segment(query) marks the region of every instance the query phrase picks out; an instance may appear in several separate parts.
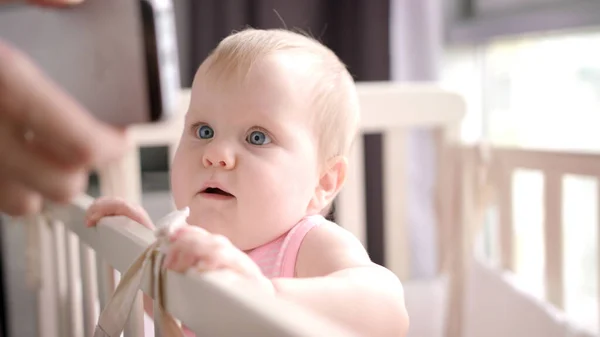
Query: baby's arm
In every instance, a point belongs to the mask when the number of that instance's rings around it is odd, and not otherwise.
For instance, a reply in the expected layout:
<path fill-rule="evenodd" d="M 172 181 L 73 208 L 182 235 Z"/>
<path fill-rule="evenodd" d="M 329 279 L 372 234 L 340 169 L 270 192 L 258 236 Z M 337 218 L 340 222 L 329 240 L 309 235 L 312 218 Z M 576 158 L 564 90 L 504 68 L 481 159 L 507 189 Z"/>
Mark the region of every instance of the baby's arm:
<path fill-rule="evenodd" d="M 281 278 L 272 280 L 278 295 L 283 298 L 305 306 L 316 312 L 352 329 L 362 336 L 384 337 L 391 336 L 405 336 L 408 329 L 408 317 L 405 306 L 402 285 L 396 276 L 389 270 L 371 262 L 366 252 L 357 239 L 335 224 L 329 223 L 312 229 L 306 236 L 298 254 L 296 268 L 297 278 Z"/>

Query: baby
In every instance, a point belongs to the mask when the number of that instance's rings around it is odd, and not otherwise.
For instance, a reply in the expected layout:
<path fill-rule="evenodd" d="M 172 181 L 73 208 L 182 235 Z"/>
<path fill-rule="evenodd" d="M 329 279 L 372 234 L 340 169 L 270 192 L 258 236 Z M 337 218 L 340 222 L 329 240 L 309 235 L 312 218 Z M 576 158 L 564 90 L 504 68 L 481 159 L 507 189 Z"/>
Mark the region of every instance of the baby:
<path fill-rule="evenodd" d="M 204 271 L 226 268 L 253 282 L 268 294 L 296 302 L 364 336 L 405 336 L 408 324 L 401 283 L 392 272 L 373 263 L 359 241 L 347 231 L 322 217 L 344 184 L 347 171 L 347 157 L 358 128 L 359 109 L 354 82 L 345 66 L 332 51 L 313 39 L 290 31 L 247 29 L 225 38 L 197 70 L 191 90 L 191 101 L 185 119 L 185 126 L 172 165 L 171 180 L 173 199 L 178 210 L 189 206 L 188 225 L 173 234 L 165 262 L 165 267 L 181 273 L 193 267 Z M 153 225 L 144 210 L 118 199 L 100 198 L 90 208 L 87 215 L 89 227 L 105 216 L 124 215 L 152 229 Z"/>

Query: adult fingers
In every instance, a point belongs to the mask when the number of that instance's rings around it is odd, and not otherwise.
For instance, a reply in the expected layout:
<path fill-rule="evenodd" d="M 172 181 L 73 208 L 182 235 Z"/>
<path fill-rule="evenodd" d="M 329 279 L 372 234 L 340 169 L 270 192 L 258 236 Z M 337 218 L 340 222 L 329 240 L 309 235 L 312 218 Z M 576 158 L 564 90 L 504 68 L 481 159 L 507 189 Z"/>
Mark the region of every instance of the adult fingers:
<path fill-rule="evenodd" d="M 38 194 L 15 181 L 5 178 L 7 177 L 0 176 L 0 211 L 4 212 L 11 216 L 20 216 L 33 214 L 41 210 L 42 204 L 42 197 Z"/>
<path fill-rule="evenodd" d="M 30 131 L 47 147 L 50 152 L 64 160 L 80 165 L 102 165 L 122 155 L 127 145 L 124 132 L 98 121 L 47 77 L 22 53 L 6 44 L 0 43 L 0 117 L 12 120 L 14 125 Z"/>
<path fill-rule="evenodd" d="M 25 140 L 20 140 L 15 136 L 11 124 L 0 118 L 0 171 L 0 176 L 6 181 L 11 181 L 23 185 L 27 188 L 39 193 L 44 197 L 57 202 L 66 202 L 78 194 L 83 192 L 87 184 L 88 175 L 86 170 L 78 167 L 71 167 L 63 166 L 44 157 L 44 155 L 36 151 L 35 147 L 30 147 Z"/>

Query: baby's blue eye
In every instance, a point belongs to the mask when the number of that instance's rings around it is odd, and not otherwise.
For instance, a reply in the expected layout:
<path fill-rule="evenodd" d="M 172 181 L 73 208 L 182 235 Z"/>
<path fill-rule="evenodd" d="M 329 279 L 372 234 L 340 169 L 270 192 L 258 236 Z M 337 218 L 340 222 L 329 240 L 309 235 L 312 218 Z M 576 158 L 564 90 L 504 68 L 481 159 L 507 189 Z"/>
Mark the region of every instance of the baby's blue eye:
<path fill-rule="evenodd" d="M 197 130 L 197 136 L 201 139 L 209 139 L 213 137 L 214 137 L 214 131 L 210 126 L 206 125 L 201 125 Z"/>
<path fill-rule="evenodd" d="M 265 145 L 270 143 L 271 141 L 270 137 L 263 132 L 259 131 L 255 131 L 251 132 L 247 139 L 247 140 L 250 144 L 257 145 Z"/>

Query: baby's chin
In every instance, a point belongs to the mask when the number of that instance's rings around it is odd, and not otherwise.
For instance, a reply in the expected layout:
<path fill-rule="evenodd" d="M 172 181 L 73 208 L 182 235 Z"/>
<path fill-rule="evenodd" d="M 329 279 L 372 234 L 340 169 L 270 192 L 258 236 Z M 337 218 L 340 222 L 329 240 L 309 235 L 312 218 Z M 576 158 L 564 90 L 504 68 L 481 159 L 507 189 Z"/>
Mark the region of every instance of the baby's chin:
<path fill-rule="evenodd" d="M 204 229 L 214 234 L 219 234 L 226 235 L 226 233 L 230 233 L 236 228 L 235 223 L 232 219 L 228 219 L 220 214 L 214 214 L 214 212 L 209 212 L 205 211 L 196 213 L 190 209 L 190 214 L 186 221 L 190 225 L 199 227 Z"/>
<path fill-rule="evenodd" d="M 202 217 L 194 215 L 191 211 L 187 221 L 188 225 L 200 227 L 212 234 L 225 236 L 234 246 L 243 251 L 248 252 L 266 243 L 260 239 L 252 236 L 252 230 L 250 233 L 241 228 L 244 226 L 238 225 L 234 220 L 228 221 L 220 217 L 212 218 L 204 213 Z"/>

